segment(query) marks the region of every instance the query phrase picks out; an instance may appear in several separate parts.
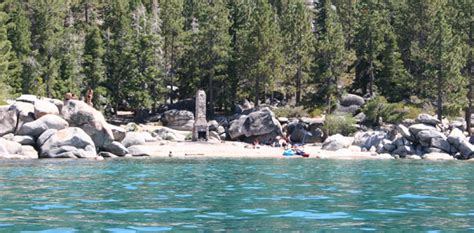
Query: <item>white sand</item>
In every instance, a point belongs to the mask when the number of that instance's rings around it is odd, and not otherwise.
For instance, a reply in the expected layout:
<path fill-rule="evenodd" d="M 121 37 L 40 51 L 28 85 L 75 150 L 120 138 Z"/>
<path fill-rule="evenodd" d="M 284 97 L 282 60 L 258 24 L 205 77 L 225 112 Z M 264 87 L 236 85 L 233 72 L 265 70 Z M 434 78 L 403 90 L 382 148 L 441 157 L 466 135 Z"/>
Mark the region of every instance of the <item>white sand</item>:
<path fill-rule="evenodd" d="M 152 157 L 157 157 L 168 158 L 171 151 L 171 153 L 173 158 L 303 158 L 300 156 L 296 156 L 286 157 L 282 155 L 284 149 L 266 146 L 260 146 L 260 148 L 254 149 L 249 144 L 238 142 L 227 142 L 229 141 L 221 143 L 201 142 L 163 142 L 149 143 L 145 146 L 152 151 Z M 322 150 L 320 146 L 305 146 L 304 151 L 310 154 L 309 159 L 336 159 L 345 160 L 368 159 L 391 159 L 392 157 L 388 155 L 378 155 L 367 152 L 362 152 L 349 149 L 340 150 L 335 152 Z"/>

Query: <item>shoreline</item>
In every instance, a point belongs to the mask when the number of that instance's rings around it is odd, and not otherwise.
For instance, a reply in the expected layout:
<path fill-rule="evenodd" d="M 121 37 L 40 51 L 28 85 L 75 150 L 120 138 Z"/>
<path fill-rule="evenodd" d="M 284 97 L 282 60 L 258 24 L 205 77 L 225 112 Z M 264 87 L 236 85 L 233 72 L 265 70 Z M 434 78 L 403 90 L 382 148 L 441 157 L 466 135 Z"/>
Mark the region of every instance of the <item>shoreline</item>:
<path fill-rule="evenodd" d="M 205 142 L 167 142 L 159 141 L 139 146 L 151 152 L 149 158 L 208 158 L 224 158 L 247 159 L 274 158 L 279 159 L 322 159 L 345 160 L 383 160 L 396 159 L 390 155 L 357 151 L 356 147 L 334 151 L 321 150 L 321 146 L 306 145 L 303 150 L 311 155 L 307 158 L 298 155 L 290 156 L 283 156 L 283 148 L 279 147 L 261 146 L 258 148 L 251 148 L 252 145 L 242 142 L 227 141 L 219 143 Z M 172 151 L 172 157 L 168 155 Z"/>

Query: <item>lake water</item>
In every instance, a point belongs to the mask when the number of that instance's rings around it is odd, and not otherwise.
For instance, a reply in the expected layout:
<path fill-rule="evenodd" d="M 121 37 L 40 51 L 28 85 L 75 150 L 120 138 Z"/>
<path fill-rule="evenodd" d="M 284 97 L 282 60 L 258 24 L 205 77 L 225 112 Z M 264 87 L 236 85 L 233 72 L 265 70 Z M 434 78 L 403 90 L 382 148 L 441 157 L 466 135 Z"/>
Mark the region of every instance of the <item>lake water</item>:
<path fill-rule="evenodd" d="M 0 232 L 147 232 L 170 231 L 188 232 L 205 231 L 336 231 L 351 232 L 358 231 L 433 232 L 474 230 L 474 163 L 466 162 L 384 161 L 344 161 L 289 159 L 257 159 L 159 160 L 141 160 L 90 161 L 78 160 L 0 161 Z"/>

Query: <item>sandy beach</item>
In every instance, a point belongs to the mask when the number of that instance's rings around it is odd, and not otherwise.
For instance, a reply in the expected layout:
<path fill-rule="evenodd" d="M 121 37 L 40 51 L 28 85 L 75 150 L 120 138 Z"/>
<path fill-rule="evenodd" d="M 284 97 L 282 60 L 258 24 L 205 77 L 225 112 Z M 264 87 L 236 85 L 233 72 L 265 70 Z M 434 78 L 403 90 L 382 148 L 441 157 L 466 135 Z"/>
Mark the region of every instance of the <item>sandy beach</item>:
<path fill-rule="evenodd" d="M 222 143 L 204 142 L 159 142 L 149 143 L 143 146 L 152 152 L 151 157 L 157 157 L 168 158 L 171 151 L 171 157 L 174 158 L 254 158 L 267 158 L 298 159 L 303 159 L 301 156 L 293 156 L 287 157 L 282 155 L 283 151 L 283 148 L 264 146 L 260 146 L 254 149 L 252 145 L 240 142 L 231 142 L 227 141 Z M 305 159 L 332 159 L 345 160 L 368 159 L 374 160 L 389 159 L 393 158 L 389 155 L 380 155 L 369 152 L 364 152 L 356 151 L 357 148 L 340 150 L 335 152 L 331 151 L 322 150 L 320 146 L 308 145 L 304 147 L 304 151 L 310 154 L 310 157 Z"/>

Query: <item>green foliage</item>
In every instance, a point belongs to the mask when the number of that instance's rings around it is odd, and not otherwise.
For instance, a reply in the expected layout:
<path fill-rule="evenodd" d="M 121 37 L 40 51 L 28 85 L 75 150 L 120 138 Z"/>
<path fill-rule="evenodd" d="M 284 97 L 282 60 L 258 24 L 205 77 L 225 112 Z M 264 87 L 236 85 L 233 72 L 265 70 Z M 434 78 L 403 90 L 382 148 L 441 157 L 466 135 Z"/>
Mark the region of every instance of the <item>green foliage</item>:
<path fill-rule="evenodd" d="M 404 107 L 406 112 L 405 116 L 403 117 L 406 119 L 415 119 L 419 116 L 418 115 L 424 112 L 423 110 L 415 106 L 412 106 L 408 105 Z"/>
<path fill-rule="evenodd" d="M 286 106 L 284 107 L 280 107 L 273 109 L 273 111 L 277 117 L 298 118 L 296 117 L 306 117 L 309 115 L 307 111 L 301 106 L 297 107 Z"/>
<path fill-rule="evenodd" d="M 254 101 L 257 107 L 262 97 L 263 91 L 268 88 L 273 90 L 277 80 L 281 79 L 283 63 L 282 44 L 282 40 L 280 30 L 278 23 L 278 18 L 268 2 L 264 1 L 257 1 L 250 3 L 253 6 L 248 23 L 242 30 L 242 35 L 245 39 L 242 40 L 241 51 L 243 55 L 241 62 L 241 72 L 244 72 L 240 81 L 243 91 L 252 90 L 250 94 L 254 95 Z"/>
<path fill-rule="evenodd" d="M 391 123 L 400 123 L 405 117 L 407 113 L 402 104 L 388 103 L 384 97 L 376 97 L 371 100 L 367 102 L 362 111 L 366 116 L 366 121 L 371 124 L 375 126 L 379 126 L 382 122 Z"/>
<path fill-rule="evenodd" d="M 0 93 L 0 105 L 5 105 L 8 103 L 4 102 L 9 98 L 11 97 L 10 92 L 10 87 L 7 85 L 1 82 L 0 83 L 0 90 L 3 90 Z"/>
<path fill-rule="evenodd" d="M 356 132 L 356 128 L 355 125 L 356 121 L 355 120 L 352 116 L 346 115 L 327 115 L 324 123 L 323 130 L 326 135 L 330 135 L 339 134 L 346 136 L 348 136 Z"/>
<path fill-rule="evenodd" d="M 281 27 L 283 38 L 283 50 L 286 58 L 285 69 L 287 79 L 283 81 L 285 89 L 281 90 L 284 93 L 291 94 L 296 93 L 296 103 L 299 104 L 301 102 L 303 85 L 304 87 L 307 82 L 310 74 L 311 56 L 313 41 L 313 34 L 311 26 L 311 21 L 310 12 L 304 0 L 294 0 L 289 3 L 282 17 L 281 23 Z"/>
<path fill-rule="evenodd" d="M 326 104 L 329 110 L 340 96 L 342 91 L 340 87 L 342 74 L 346 71 L 348 64 L 344 63 L 348 58 L 348 53 L 345 48 L 345 42 L 343 30 L 336 11 L 333 7 L 331 0 L 322 0 L 316 6 L 316 33 L 314 73 L 314 78 L 313 82 L 318 90 L 315 96 L 313 96 L 313 102 L 320 104 Z"/>
<path fill-rule="evenodd" d="M 346 92 L 380 94 L 390 102 L 404 102 L 413 95 L 422 101 L 416 107 L 435 105 L 441 115 L 455 115 L 472 100 L 472 95 L 466 96 L 467 86 L 473 86 L 472 65 L 473 42 L 469 27 L 472 22 L 472 1 L 423 0 L 419 1 L 331 0 L 308 1 L 304 0 L 220 0 L 206 1 L 184 0 L 3 0 L 0 4 L 0 81 L 11 87 L 11 94 L 27 93 L 59 98 L 66 92 L 72 92 L 81 97 L 90 86 L 95 92 L 94 105 L 98 107 L 108 100 L 115 110 L 127 108 L 138 113 L 157 108 L 161 104 L 194 96 L 197 89 L 205 89 L 208 95 L 208 110 L 230 112 L 239 99 L 252 99 L 257 103 L 266 100 L 276 92 L 282 93 L 283 102 L 310 107 L 325 106 L 325 111 L 330 113 L 342 93 Z M 410 106 L 405 109 L 409 112 L 419 110 Z M 312 114 L 318 115 L 323 112 L 321 108 Z M 286 115 L 298 115 L 288 110 Z"/>

